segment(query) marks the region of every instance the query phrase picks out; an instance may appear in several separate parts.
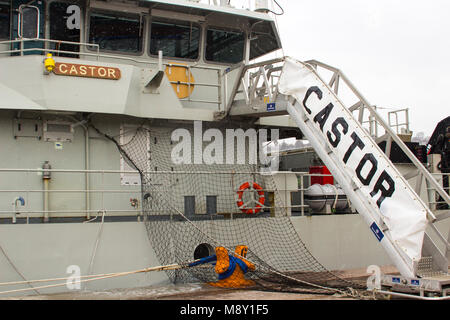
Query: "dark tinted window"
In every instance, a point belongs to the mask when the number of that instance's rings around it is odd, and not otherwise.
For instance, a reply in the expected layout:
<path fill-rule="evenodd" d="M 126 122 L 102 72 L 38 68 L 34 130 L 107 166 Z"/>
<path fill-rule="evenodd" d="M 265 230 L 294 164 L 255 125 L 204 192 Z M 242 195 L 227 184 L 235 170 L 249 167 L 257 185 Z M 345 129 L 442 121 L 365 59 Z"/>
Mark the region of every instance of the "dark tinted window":
<path fill-rule="evenodd" d="M 39 38 L 39 26 L 40 28 L 39 19 L 40 13 L 38 8 L 33 6 L 25 6 L 19 9 L 21 22 L 19 34 L 24 38 Z"/>
<path fill-rule="evenodd" d="M 116 51 L 128 53 L 136 53 L 142 51 L 142 43 L 143 21 L 139 15 L 131 14 L 100 12 L 91 12 L 90 19 L 89 42 L 99 44 L 100 50 L 111 51 Z"/>
<path fill-rule="evenodd" d="M 198 59 L 199 53 L 200 27 L 192 23 L 172 22 L 153 21 L 151 25 L 150 54 L 157 55 L 159 50 L 163 51 L 163 55 L 167 57 L 194 59 Z"/>
<path fill-rule="evenodd" d="M 10 7 L 11 5 L 9 1 L 0 1 L 0 39 L 9 39 L 10 35 Z"/>
<path fill-rule="evenodd" d="M 80 29 L 76 26 L 72 26 L 73 22 L 67 20 L 75 13 L 66 13 L 69 6 L 74 4 L 63 2 L 52 2 L 49 7 L 50 19 L 50 39 L 54 40 L 58 40 L 72 42 L 80 42 Z M 79 52 L 79 46 L 70 44 L 60 43 L 51 43 L 52 50 L 53 49 L 64 51 Z M 78 57 L 77 55 L 65 54 L 59 53 L 55 53 L 55 55 L 71 57 Z"/>
<path fill-rule="evenodd" d="M 250 59 L 253 59 L 271 52 L 275 50 L 280 48 L 276 39 L 273 35 L 269 34 L 254 34 L 256 35 L 252 37 L 253 39 L 250 44 Z"/>
<path fill-rule="evenodd" d="M 220 30 L 218 29 L 207 29 L 206 52 L 205 59 L 211 61 L 215 62 L 230 63 L 237 63 L 243 60 L 244 49 L 245 43 L 245 38 L 244 33 L 240 32 Z"/>

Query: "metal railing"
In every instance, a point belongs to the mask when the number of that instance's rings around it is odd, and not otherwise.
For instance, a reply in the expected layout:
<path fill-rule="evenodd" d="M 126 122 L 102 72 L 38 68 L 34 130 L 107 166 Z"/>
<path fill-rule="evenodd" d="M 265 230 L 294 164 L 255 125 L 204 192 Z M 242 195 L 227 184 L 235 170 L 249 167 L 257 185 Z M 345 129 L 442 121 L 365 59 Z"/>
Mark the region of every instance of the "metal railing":
<path fill-rule="evenodd" d="M 233 8 L 247 10 L 255 10 L 257 1 L 253 0 L 190 0 L 193 1 L 211 5 L 218 6 L 222 5 L 223 6 L 227 7 L 229 6 Z M 273 10 L 275 6 L 274 5 L 273 0 L 268 0 L 266 4 L 270 7 L 267 9 L 269 9 Z"/>
<path fill-rule="evenodd" d="M 433 206 L 434 197 L 439 197 L 442 207 L 450 208 L 450 196 L 443 187 L 413 153 L 385 120 L 377 113 L 375 109 L 350 81 L 340 70 L 323 63 L 315 60 L 306 62 L 318 73 L 323 69 L 332 75 L 328 83 L 329 87 L 333 90 L 335 95 L 338 100 L 344 101 L 349 97 L 344 97 L 339 87 L 339 82 L 346 87 L 347 91 L 351 93 L 353 100 L 357 102 L 352 105 L 349 109 L 351 113 L 357 112 L 357 119 L 361 124 L 364 119 L 364 114 L 368 112 L 370 118 L 376 121 L 376 128 L 380 127 L 385 133 L 379 137 L 378 132 L 367 132 L 367 134 L 375 138 L 376 143 L 386 141 L 385 155 L 389 160 L 393 142 L 397 145 L 410 161 L 413 168 L 410 172 L 408 179 L 415 178 L 415 187 L 413 181 L 407 182 L 407 177 L 402 176 L 398 176 L 397 179 L 403 179 L 406 186 L 419 195 L 421 192 L 422 184 L 425 184 L 428 190 L 428 201 L 424 201 L 430 210 L 427 215 L 430 223 L 428 224 L 431 230 L 445 247 L 445 256 L 450 257 L 450 234 L 447 239 L 437 228 L 436 222 L 450 218 L 447 210 L 437 210 L 438 206 Z M 436 259 L 441 259 L 441 254 L 426 233 L 426 250 L 432 252 L 428 254 L 436 255 Z M 325 84 L 327 78 L 322 78 Z"/>
<path fill-rule="evenodd" d="M 4 202 L 0 214 L 0 218 L 11 217 L 14 224 L 18 217 L 25 218 L 27 223 L 33 218 L 43 218 L 50 215 L 50 220 L 53 218 L 84 217 L 90 222 L 91 217 L 103 213 L 108 216 L 121 215 L 135 216 L 138 220 L 142 213 L 142 209 L 140 205 L 141 191 L 140 186 L 125 186 L 115 189 L 111 185 L 109 176 L 114 175 L 115 181 L 120 182 L 120 173 L 136 174 L 135 171 L 101 170 L 44 169 L 0 169 L 1 184 L 0 191 L 0 197 Z M 45 195 L 61 196 L 56 210 L 44 210 Z M 137 205 L 128 209 L 124 208 L 124 205 L 115 207 L 111 201 L 121 196 L 124 202 L 130 197 L 130 205 L 132 199 L 138 199 Z M 44 173 L 51 173 L 50 188 L 40 187 L 40 182 L 43 178 Z M 88 185 L 95 185 L 97 188 L 87 189 L 80 186 L 86 173 L 91 183 Z M 89 195 L 91 209 L 86 209 L 82 198 Z M 72 182 L 77 180 L 79 174 L 81 183 L 78 185 Z M 66 201 L 74 204 L 74 208 L 68 208 Z M 23 199 L 22 206 L 16 202 L 19 198 Z M 9 194 L 15 201 L 10 203 Z M 13 185 L 10 189 L 4 185 Z M 67 188 L 70 184 L 75 186 L 72 188 Z M 71 177 L 64 177 L 67 173 Z M 7 179 L 13 175 L 13 179 Z"/>
<path fill-rule="evenodd" d="M 338 69 L 318 61 L 314 60 L 311 60 L 306 62 L 318 71 L 322 69 L 332 73 L 331 78 L 327 84 L 332 88 L 338 99 L 342 99 L 340 95 L 340 85 L 344 85 L 353 95 L 353 99 L 358 100 L 349 109 L 350 112 L 358 112 L 357 118 L 360 123 L 364 120 L 364 114 L 368 112 L 370 117 L 376 121 L 376 127 L 380 126 L 385 132 L 385 134 L 378 138 L 377 142 L 385 140 L 386 144 L 385 154 L 389 159 L 392 143 L 395 142 L 398 146 L 409 159 L 414 166 L 417 173 L 417 178 L 416 185 L 421 186 L 423 179 L 429 188 L 433 188 L 446 204 L 450 206 L 450 195 L 444 191 L 442 187 L 431 174 L 417 158 L 394 131 L 388 123 L 377 113 L 375 109 L 367 100 L 356 88 L 346 76 Z M 378 133 L 374 132 L 368 132 L 371 136 L 376 137 Z"/>
<path fill-rule="evenodd" d="M 9 45 L 13 48 L 16 43 L 18 46 L 18 48 L 0 51 L 0 55 L 7 54 L 18 54 L 22 56 L 27 52 L 40 52 L 43 54 L 48 53 L 46 52 L 57 54 L 64 54 L 94 56 L 98 61 L 100 57 L 105 55 L 100 54 L 99 44 L 66 41 L 58 40 L 35 38 L 21 38 L 21 39 L 2 41 L 0 41 L 0 45 Z M 58 45 L 62 44 L 66 44 L 78 46 L 80 50 L 78 51 L 69 51 L 57 49 L 47 48 L 48 44 L 52 44 L 53 43 Z M 36 47 L 30 48 L 25 48 L 25 44 L 30 42 L 34 43 L 38 42 L 43 44 L 43 48 Z M 81 52 L 81 47 L 94 48 L 95 53 L 85 52 Z"/>
<path fill-rule="evenodd" d="M 450 217 L 448 210 L 437 210 L 438 206 L 434 204 L 435 198 L 439 197 L 440 206 L 448 208 L 450 204 L 450 198 L 449 194 L 399 137 L 393 129 L 379 114 L 376 110 L 340 70 L 316 60 L 305 61 L 306 66 L 327 86 L 331 89 L 332 94 L 345 105 L 350 105 L 349 111 L 360 124 L 369 123 L 369 128 L 362 127 L 366 134 L 374 138 L 376 143 L 375 147 L 380 147 L 376 144 L 386 141 L 384 155 L 389 162 L 393 142 L 397 145 L 406 156 L 411 164 L 413 172 L 408 179 L 400 174 L 396 179 L 402 179 L 406 187 L 417 194 L 421 193 L 422 184 L 425 184 L 428 190 L 428 202 L 422 198 L 424 205 L 428 205 L 427 216 L 431 230 L 446 247 L 446 257 L 450 256 L 450 234 L 448 241 L 437 228 L 435 223 Z M 265 77 L 263 85 L 257 86 L 259 79 L 255 78 L 254 83 L 250 77 L 250 82 L 246 83 L 247 72 L 253 68 L 257 68 L 261 76 L 265 70 L 272 68 L 273 63 L 282 63 L 284 59 L 278 59 L 245 66 L 241 69 L 241 82 L 235 85 L 231 101 L 229 101 L 223 117 L 229 115 L 234 103 L 238 104 L 236 96 L 239 92 L 239 86 L 242 86 L 247 105 L 253 108 L 257 106 L 253 101 L 272 92 L 271 89 L 277 85 L 269 86 Z M 442 256 L 426 233 L 426 248 L 439 260 Z M 251 95 L 258 92 L 255 88 L 261 88 L 262 95 Z M 415 181 L 410 181 L 412 185 L 406 181 L 415 176 Z M 379 128 L 384 131 L 384 135 L 379 135 Z"/>
<path fill-rule="evenodd" d="M 180 101 L 194 102 L 199 103 L 216 104 L 218 105 L 218 109 L 220 112 L 220 107 L 222 103 L 221 93 L 222 91 L 222 81 L 226 76 L 221 69 L 211 69 L 211 67 L 195 66 L 173 63 L 168 63 L 164 65 L 168 68 L 175 67 L 184 68 L 186 71 L 186 75 L 187 81 L 170 81 L 171 84 L 176 86 L 178 92 L 180 86 L 187 86 L 187 98 L 180 98 Z M 195 80 L 192 74 L 192 69 L 203 70 L 212 70 L 216 71 L 217 75 L 217 84 L 211 83 L 201 83 Z M 216 88 L 217 92 L 217 100 L 192 99 L 192 93 L 195 86 L 202 87 L 207 87 Z"/>
<path fill-rule="evenodd" d="M 32 39 L 23 38 L 14 40 L 0 41 L 0 45 L 9 45 L 12 49 L 4 50 L 0 50 L 0 58 L 5 58 L 16 55 L 22 56 L 26 53 L 44 55 L 49 52 L 57 56 L 62 54 L 67 55 L 76 56 L 81 59 L 91 58 L 97 61 L 115 60 L 142 65 L 147 69 L 150 65 L 152 68 L 161 67 L 169 67 L 174 66 L 186 68 L 189 76 L 193 70 L 199 70 L 217 72 L 217 84 L 213 83 L 204 83 L 196 82 L 196 83 L 176 81 L 169 81 L 174 85 L 187 85 L 190 93 L 187 98 L 180 99 L 180 101 L 199 103 L 213 104 L 217 105 L 218 111 L 222 111 L 221 107 L 224 103 L 222 96 L 222 92 L 224 89 L 223 83 L 226 83 L 227 75 L 224 71 L 225 67 L 221 67 L 192 64 L 194 65 L 171 63 L 172 62 L 162 63 L 162 56 L 159 61 L 154 61 L 154 57 L 147 60 L 117 54 L 116 55 L 101 53 L 99 44 L 55 40 L 38 38 Z M 217 100 L 212 100 L 196 99 L 191 97 L 191 87 L 217 88 Z M 58 45 L 63 44 L 77 46 L 79 50 L 68 51 L 57 48 L 50 48 L 51 43 Z M 26 48 L 26 43 L 37 44 L 32 47 Z M 90 50 L 81 50 L 83 47 Z M 41 47 L 36 43 L 42 43 Z"/>
<path fill-rule="evenodd" d="M 30 39 L 26 38 L 12 40 L 0 41 L 0 45 L 8 45 L 19 44 L 19 48 L 0 51 L 0 55 L 5 55 L 4 57 L 10 57 L 11 54 L 23 53 L 28 52 L 40 52 L 43 54 L 47 53 L 79 55 L 79 56 L 94 57 L 98 62 L 101 58 L 122 60 L 145 65 L 148 66 L 149 64 L 153 67 L 158 66 L 158 61 L 154 62 L 154 58 L 145 60 L 119 54 L 115 55 L 111 54 L 106 54 L 101 52 L 98 44 L 55 40 L 51 39 L 37 38 Z M 68 51 L 57 49 L 48 48 L 47 44 L 52 44 L 50 43 L 61 44 L 68 44 L 86 48 L 93 47 L 95 52 L 83 51 Z M 207 66 L 205 65 L 200 66 L 192 65 L 191 68 L 198 68 L 218 71 L 224 69 L 224 67 Z M 28 42 L 42 42 L 44 47 L 24 48 L 24 43 Z M 171 65 L 171 63 L 166 63 L 165 66 Z"/>
<path fill-rule="evenodd" d="M 225 102 L 226 107 L 222 116 L 223 117 L 228 115 L 234 102 L 238 99 L 244 99 L 247 105 L 258 103 L 262 100 L 265 102 L 274 102 L 277 98 L 279 94 L 278 89 L 278 81 L 281 73 L 284 57 L 270 60 L 246 65 L 235 66 L 240 69 L 239 76 L 236 78 L 241 80 L 240 81 L 236 81 L 231 94 L 230 99 Z"/>
<path fill-rule="evenodd" d="M 51 218 L 76 217 L 85 217 L 87 221 L 93 216 L 103 213 L 107 216 L 121 215 L 142 217 L 142 190 L 140 185 L 122 185 L 119 189 L 111 186 L 119 184 L 121 174 L 139 174 L 135 171 L 111 170 L 38 169 L 8 169 L 2 168 L 0 172 L 0 180 L 3 184 L 0 188 L 0 198 L 4 201 L 4 205 L 0 212 L 0 218 L 11 218 L 14 224 L 17 218 L 25 218 L 27 224 L 30 218 L 42 218 L 46 215 Z M 292 205 L 286 205 L 280 202 L 276 207 L 264 206 L 264 209 L 293 209 L 300 210 L 303 216 L 309 207 L 304 200 L 304 193 L 309 185 L 312 176 L 327 176 L 319 174 L 310 174 L 303 172 L 296 173 L 299 183 L 297 191 L 301 196 L 300 204 Z M 154 171 L 143 173 L 147 175 L 199 175 L 204 174 L 206 178 L 211 172 L 199 172 Z M 76 175 L 83 175 L 89 174 L 90 186 L 96 186 L 91 189 L 86 189 L 70 182 L 76 180 Z M 45 194 L 53 195 L 53 200 L 59 197 L 58 205 L 53 205 L 54 209 L 45 210 L 42 202 Z M 242 172 L 218 171 L 213 174 L 230 176 L 237 175 L 259 175 L 259 172 Z M 38 187 L 44 173 L 51 173 L 51 181 L 49 189 Z M 72 194 L 78 194 L 81 198 L 89 193 L 90 205 L 91 209 L 87 210 L 80 198 L 70 199 Z M 123 203 L 117 200 L 119 196 L 123 202 L 128 202 L 128 197 L 138 205 L 128 209 L 123 208 Z M 4 187 L 9 181 L 20 181 L 20 186 Z M 66 203 L 62 204 L 66 198 L 72 201 L 74 208 L 67 208 Z M 275 189 L 264 189 L 265 192 L 286 191 L 293 191 L 280 188 Z M 159 188 L 151 191 L 156 194 L 171 191 Z M 239 191 L 236 185 L 230 192 L 236 193 Z M 109 175 L 113 175 L 114 183 L 111 182 Z M 8 175 L 14 175 L 14 179 L 10 179 Z M 23 198 L 22 206 L 18 199 Z M 236 204 L 233 199 L 229 205 Z M 75 185 L 68 189 L 67 185 Z M 293 172 L 284 172 L 289 175 Z"/>
<path fill-rule="evenodd" d="M 428 189 L 432 189 L 435 194 L 440 197 L 442 204 L 450 205 L 450 197 L 448 193 L 429 171 L 417 158 L 399 137 L 394 130 L 405 125 L 409 128 L 408 115 L 404 123 L 398 122 L 388 124 L 379 114 L 376 110 L 376 106 L 371 105 L 367 100 L 344 74 L 338 69 L 323 63 L 316 60 L 305 61 L 317 74 L 325 72 L 327 77 L 321 79 L 331 88 L 337 99 L 345 101 L 350 99 L 354 102 L 349 109 L 350 112 L 356 114 L 356 120 L 361 123 L 368 123 L 369 126 L 367 134 L 375 138 L 377 143 L 382 141 L 386 141 L 386 147 L 384 152 L 389 159 L 392 147 L 392 143 L 396 143 L 410 161 L 413 167 L 413 173 L 408 178 L 398 177 L 404 179 L 406 184 L 409 185 L 406 180 L 416 176 L 415 186 L 416 184 L 415 192 L 420 193 L 422 184 L 425 183 Z M 281 71 L 284 60 L 284 58 L 275 59 L 241 66 L 239 79 L 242 80 L 236 82 L 230 99 L 227 103 L 225 112 L 216 118 L 225 117 L 229 114 L 233 104 L 239 99 L 238 95 L 241 94 L 247 105 L 251 105 L 256 104 L 266 97 L 270 99 L 276 99 L 278 92 L 278 76 Z M 440 217 L 432 216 L 431 218 L 433 222 L 444 219 L 448 215 L 444 215 Z M 428 200 L 428 205 L 433 205 L 433 200 L 431 195 Z M 384 129 L 384 134 L 379 137 L 379 128 Z M 347 96 L 343 98 L 343 90 Z M 392 113 L 396 115 L 402 110 Z M 434 209 L 435 205 L 429 208 Z"/>
<path fill-rule="evenodd" d="M 223 5 L 221 6 L 226 6 L 231 5 L 229 6 L 235 7 L 239 9 L 253 10 L 254 8 L 254 0 L 203 0 L 199 0 L 195 1 L 195 0 L 193 1 L 211 5 L 218 6 Z"/>
<path fill-rule="evenodd" d="M 109 175 L 113 175 L 116 182 L 119 183 L 121 174 L 139 174 L 135 171 L 111 170 L 34 169 L 4 169 L 0 170 L 0 181 L 12 181 L 4 175 L 13 174 L 24 187 L 14 188 L 0 187 L 0 197 L 8 208 L 0 210 L 0 218 L 11 218 L 15 224 L 17 217 L 26 218 L 27 224 L 30 218 L 38 218 L 47 215 L 58 218 L 65 217 L 81 217 L 85 216 L 87 220 L 91 219 L 91 214 L 95 215 L 104 214 L 108 216 L 120 215 L 125 216 L 135 216 L 139 220 L 143 214 L 142 201 L 142 190 L 140 185 L 128 185 L 117 188 L 112 187 L 111 178 L 105 178 Z M 295 191 L 282 188 L 272 188 L 262 189 L 262 191 L 271 193 L 276 192 L 294 192 L 299 194 L 299 203 L 280 203 L 276 206 L 264 206 L 263 209 L 287 209 L 291 211 L 287 215 L 309 215 L 314 213 L 309 210 L 309 206 L 305 200 L 305 193 L 311 185 L 311 178 L 316 177 L 329 177 L 333 175 L 302 172 L 277 172 L 277 174 L 295 174 L 299 185 Z M 35 208 L 41 204 L 35 194 L 42 196 L 49 194 L 60 196 L 62 200 L 70 194 L 90 195 L 91 206 L 95 203 L 94 208 L 87 210 L 82 205 L 69 209 L 64 205 L 57 209 L 45 211 L 41 208 Z M 73 175 L 82 174 L 88 174 L 91 181 L 90 185 L 96 185 L 96 188 L 88 189 L 76 187 L 72 188 L 57 187 L 52 183 L 50 189 L 36 187 L 44 172 L 52 174 L 52 180 L 59 180 L 59 185 L 66 185 L 65 182 L 73 181 Z M 434 212 L 442 212 L 437 215 L 439 221 L 450 216 L 450 209 L 433 188 L 427 188 L 429 206 L 434 208 Z M 167 176 L 174 175 L 212 175 L 209 171 L 201 172 L 151 171 L 143 174 L 152 175 L 163 175 Z M 260 172 L 242 172 L 218 171 L 213 174 L 230 176 L 235 175 L 260 175 Z M 125 210 L 122 203 L 118 206 L 117 197 L 122 197 L 122 201 L 127 202 L 129 196 L 131 208 Z M 156 194 L 171 191 L 160 188 L 151 191 Z M 445 176 L 450 180 L 450 174 L 433 174 L 440 177 L 439 182 Z M 230 191 L 237 194 L 240 190 L 235 186 Z M 449 187 L 444 187 L 445 191 L 450 192 Z M 21 197 L 23 200 L 23 204 L 18 203 Z M 65 174 L 70 174 L 70 177 L 64 177 Z M 26 176 L 18 179 L 17 178 L 21 175 Z"/>
<path fill-rule="evenodd" d="M 397 134 L 408 134 L 412 132 L 410 132 L 409 123 L 409 110 L 410 109 L 406 108 L 405 109 L 401 109 L 388 112 L 388 116 L 389 126 L 394 129 Z M 403 119 L 401 121 L 400 114 L 404 114 Z"/>

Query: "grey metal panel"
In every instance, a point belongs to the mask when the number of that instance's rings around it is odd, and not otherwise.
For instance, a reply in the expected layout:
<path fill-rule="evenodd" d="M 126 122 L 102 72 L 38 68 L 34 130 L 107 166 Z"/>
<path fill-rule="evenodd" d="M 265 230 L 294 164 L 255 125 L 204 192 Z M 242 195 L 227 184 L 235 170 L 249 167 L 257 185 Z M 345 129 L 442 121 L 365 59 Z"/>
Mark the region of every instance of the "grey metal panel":
<path fill-rule="evenodd" d="M 45 110 L 45 108 L 35 102 L 26 96 L 9 87 L 4 84 L 0 83 L 0 97 L 1 95 L 0 104 L 0 109 L 9 109 L 30 110 Z M 3 75 L 7 78 L 11 78 L 13 73 L 7 75 Z"/>
<path fill-rule="evenodd" d="M 92 112 L 110 114 L 119 114 L 145 118 L 149 117 L 156 118 L 193 120 L 213 120 L 213 114 L 215 110 L 205 110 L 197 103 L 189 108 L 184 108 L 179 100 L 166 76 L 162 80 L 158 94 L 143 94 L 142 68 L 126 64 L 122 64 L 57 57 L 54 59 L 58 62 L 114 67 L 121 69 L 121 80 L 109 80 L 56 75 L 52 74 L 44 75 L 43 71 L 42 56 L 24 56 L 22 57 L 10 57 L 0 59 L 0 67 L 2 71 L 0 75 L 0 94 L 5 98 L 0 103 L 1 109 L 73 111 L 80 112 Z"/>
<path fill-rule="evenodd" d="M 433 271 L 446 270 L 448 270 L 449 264 L 448 260 L 445 256 L 439 249 L 426 232 L 424 236 L 424 237 L 422 253 L 422 257 L 431 256 L 432 258 L 433 263 L 431 267 L 432 267 Z"/>
<path fill-rule="evenodd" d="M 38 120 L 22 119 L 14 119 L 13 127 L 14 133 L 14 137 L 34 137 L 38 139 L 41 139 L 43 134 L 42 129 L 42 124 L 43 126 L 42 120 L 36 119 Z"/>
<path fill-rule="evenodd" d="M 19 271 L 29 280 L 65 277 L 70 276 L 67 272 L 67 268 L 72 265 L 80 266 L 81 275 L 87 275 L 94 245 L 99 234 L 99 223 L 61 223 L 59 224 L 9 225 L 0 225 L 0 242 L 3 249 Z M 93 263 L 92 274 L 98 274 L 140 269 L 151 266 L 157 266 L 159 263 L 149 241 L 144 223 L 134 222 L 118 222 L 116 223 L 104 223 L 99 245 Z M 150 274 L 131 275 L 124 277 L 112 278 L 106 281 L 94 281 L 82 285 L 82 289 L 93 290 L 104 290 L 116 288 L 129 288 L 170 283 L 164 272 L 157 272 Z M 4 256 L 0 253 L 0 267 L 2 271 L 1 281 L 23 281 Z M 65 285 L 61 287 L 38 290 L 42 294 L 69 291 Z M 24 288 L 28 288 L 27 284 L 20 286 L 3 286 L 1 291 Z M 26 294 L 36 294 L 33 290 Z"/>
<path fill-rule="evenodd" d="M 216 12 L 219 13 L 230 14 L 247 17 L 255 19 L 269 21 L 273 21 L 273 18 L 267 14 L 265 14 L 253 11 L 236 9 L 231 7 L 221 6 L 214 6 L 202 3 L 197 3 L 193 1 L 173 0 L 164 0 L 160 1 L 152 0 L 140 0 L 140 3 L 143 4 L 158 5 L 158 9 L 162 7 L 161 5 L 168 5 L 164 8 L 171 8 L 180 7 L 181 12 L 186 12 L 186 10 L 190 10 L 189 12 L 193 14 L 202 14 L 204 15 Z"/>
<path fill-rule="evenodd" d="M 0 244 L 17 268 L 29 280 L 68 276 L 66 270 L 69 265 L 80 265 L 82 275 L 87 273 L 92 252 L 99 230 L 99 223 L 62 223 L 60 224 L 11 225 L 0 225 Z M 307 247 L 325 268 L 332 270 L 363 268 L 373 264 L 380 265 L 389 265 L 390 261 L 374 237 L 366 230 L 364 222 L 359 215 L 292 217 L 291 221 Z M 103 230 L 93 266 L 93 274 L 128 271 L 148 267 L 160 265 L 150 244 L 144 223 L 135 222 L 115 222 L 113 223 L 104 223 Z M 153 285 L 168 284 L 168 279 L 163 271 L 150 274 L 142 274 L 116 278 L 105 281 L 93 281 L 87 286 L 87 290 L 106 290 L 116 288 L 129 288 Z M 23 280 L 14 270 L 2 253 L 0 259 L 1 278 L 2 282 Z M 67 287 L 42 290 L 41 294 L 67 291 Z M 200 228 L 204 229 L 208 227 L 208 222 L 198 222 Z M 4 286 L 1 290 L 17 289 L 17 286 L 11 287 Z"/>
<path fill-rule="evenodd" d="M 217 212 L 217 196 L 213 195 L 215 196 L 206 196 L 206 213 L 209 214 L 216 214 Z"/>
<path fill-rule="evenodd" d="M 261 99 L 260 103 L 248 104 L 244 100 L 240 100 L 234 101 L 233 106 L 229 114 L 231 116 L 243 116 L 262 117 L 266 117 L 278 115 L 287 115 L 287 101 L 285 96 L 280 95 L 274 103 L 272 110 L 268 105 L 268 104 Z"/>
<path fill-rule="evenodd" d="M 14 137 L 13 123 L 17 114 L 12 111 L 0 110 L 0 141 L 3 151 L 0 160 L 0 167 L 16 169 L 31 168 L 40 168 L 47 159 L 54 169 L 74 169 L 83 170 L 85 162 L 85 142 L 84 131 L 81 126 L 74 127 L 74 138 L 72 142 L 63 142 L 58 148 L 54 142 L 48 142 L 32 137 Z M 25 207 L 19 207 L 19 211 L 43 211 L 43 192 L 27 192 L 27 190 L 43 190 L 43 183 L 42 176 L 35 172 L 0 172 L 0 190 L 9 192 L 0 192 L 0 211 L 10 211 L 11 214 L 1 213 L 2 217 L 11 217 L 14 209 L 13 200 L 21 195 L 25 200 Z M 90 193 L 91 218 L 95 216 L 105 208 L 107 216 L 124 214 L 121 210 L 133 210 L 130 204 L 131 197 L 140 199 L 141 193 L 140 186 L 120 186 L 120 173 L 112 174 L 90 173 L 89 177 L 91 190 L 116 190 L 122 193 Z M 94 131 L 90 129 L 90 170 L 120 170 L 120 157 L 116 146 L 109 141 L 100 138 Z M 66 212 L 73 210 L 85 210 L 85 192 L 66 193 L 50 192 L 49 197 L 49 210 L 58 212 L 50 214 L 50 218 L 65 216 L 86 216 L 81 212 Z M 50 191 L 59 190 L 85 190 L 85 173 L 72 173 L 54 172 L 49 183 Z M 132 119 L 119 116 L 110 116 L 98 115 L 92 118 L 94 122 L 99 129 L 113 136 L 118 136 L 121 122 L 133 123 Z M 140 206 L 134 210 L 126 214 L 135 216 L 140 213 Z M 28 112 L 27 117 L 50 116 L 37 113 L 33 115 Z M 29 217 L 41 217 L 43 213 L 30 213 Z M 17 218 L 26 218 L 26 213 L 21 213 Z M 66 118 L 62 114 L 57 116 Z M 114 209 L 118 212 L 109 212 Z"/>
<path fill-rule="evenodd" d="M 184 196 L 184 214 L 188 217 L 192 217 L 195 213 L 195 196 Z"/>

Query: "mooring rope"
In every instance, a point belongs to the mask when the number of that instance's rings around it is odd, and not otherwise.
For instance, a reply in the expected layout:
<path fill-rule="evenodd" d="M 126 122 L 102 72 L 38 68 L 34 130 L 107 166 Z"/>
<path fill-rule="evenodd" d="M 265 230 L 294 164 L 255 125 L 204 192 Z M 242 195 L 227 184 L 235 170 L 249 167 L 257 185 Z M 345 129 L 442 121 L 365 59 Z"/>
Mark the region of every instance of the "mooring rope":
<path fill-rule="evenodd" d="M 124 272 L 120 272 L 104 274 L 92 275 L 80 276 L 79 280 L 75 280 L 71 281 L 71 284 L 81 283 L 98 280 L 117 277 L 130 275 L 134 274 L 151 272 L 156 271 L 160 271 L 173 270 L 180 269 L 188 267 L 190 263 L 193 263 L 197 261 L 193 261 L 188 263 L 175 264 L 160 266 L 146 268 L 130 271 Z M 0 283 L 0 286 L 12 285 L 16 285 L 29 283 L 48 282 L 64 280 L 68 280 L 74 276 L 68 276 L 70 277 L 58 278 L 44 279 L 23 281 L 9 282 Z M 40 286 L 31 288 L 17 289 L 5 291 L 0 291 L 0 294 L 24 292 L 32 290 L 58 287 L 67 285 L 67 282 L 62 283 Z"/>
<path fill-rule="evenodd" d="M 30 281 L 27 281 L 24 275 L 22 274 L 11 260 L 1 245 L 0 246 L 0 250 L 3 254 L 9 263 L 16 272 L 24 281 L 21 282 L 28 284 L 30 287 L 29 291 L 30 290 L 31 290 L 35 291 L 37 294 L 41 294 L 35 288 L 31 286 Z"/>
<path fill-rule="evenodd" d="M 71 281 L 71 284 L 82 283 L 93 281 L 141 273 L 182 269 L 188 267 L 199 260 L 189 262 L 172 264 L 161 266 L 145 268 L 131 271 L 112 273 L 80 276 L 78 280 Z M 364 296 L 357 293 L 352 287 L 346 288 L 350 291 L 344 291 L 340 289 L 323 286 L 302 280 L 289 276 L 271 268 L 271 272 L 275 273 L 284 278 L 301 284 L 313 287 L 349 297 L 356 298 L 364 298 Z M 43 289 L 59 287 L 67 285 L 67 282 L 41 286 L 28 288 L 0 291 L 0 295 L 5 294 L 24 292 L 34 290 L 36 293 L 38 289 Z M 73 278 L 73 276 L 68 277 L 44 279 L 9 282 L 0 283 L 0 286 L 26 284 L 30 285 L 32 283 L 49 282 L 65 280 Z M 211 236 L 186 217 L 182 212 L 175 208 L 174 208 L 178 213 L 181 216 L 196 229 L 215 243 L 220 245 L 219 241 Z M 233 252 L 230 248 L 224 247 L 234 255 L 246 259 L 255 265 L 259 265 L 238 254 Z"/>
<path fill-rule="evenodd" d="M 104 221 L 106 210 L 104 209 L 102 209 L 102 217 L 100 225 L 98 231 L 95 244 L 94 247 L 91 257 L 91 258 L 88 270 L 88 275 L 92 274 L 94 263 L 98 247 L 103 229 Z"/>

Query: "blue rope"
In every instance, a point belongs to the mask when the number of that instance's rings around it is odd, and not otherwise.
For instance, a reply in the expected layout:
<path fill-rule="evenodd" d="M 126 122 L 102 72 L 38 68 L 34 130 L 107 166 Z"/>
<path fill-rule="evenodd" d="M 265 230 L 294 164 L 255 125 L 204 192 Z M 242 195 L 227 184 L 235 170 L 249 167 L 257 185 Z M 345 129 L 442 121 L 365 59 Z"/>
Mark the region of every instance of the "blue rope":
<path fill-rule="evenodd" d="M 189 263 L 189 267 L 193 267 L 201 264 L 205 264 L 210 262 L 217 261 L 217 259 L 216 255 L 212 255 L 207 257 L 199 259 L 199 260 L 194 262 L 190 264 Z"/>
<path fill-rule="evenodd" d="M 244 261 L 242 259 L 229 255 L 229 262 L 230 264 L 227 270 L 218 276 L 219 280 L 221 280 L 226 279 L 232 275 L 236 268 L 236 265 L 239 265 L 245 274 L 248 270 L 248 268 Z M 199 259 L 199 260 L 189 264 L 189 267 L 193 267 L 201 264 L 205 264 L 211 262 L 215 262 L 217 261 L 217 257 L 216 255 L 212 255 L 204 258 Z"/>

